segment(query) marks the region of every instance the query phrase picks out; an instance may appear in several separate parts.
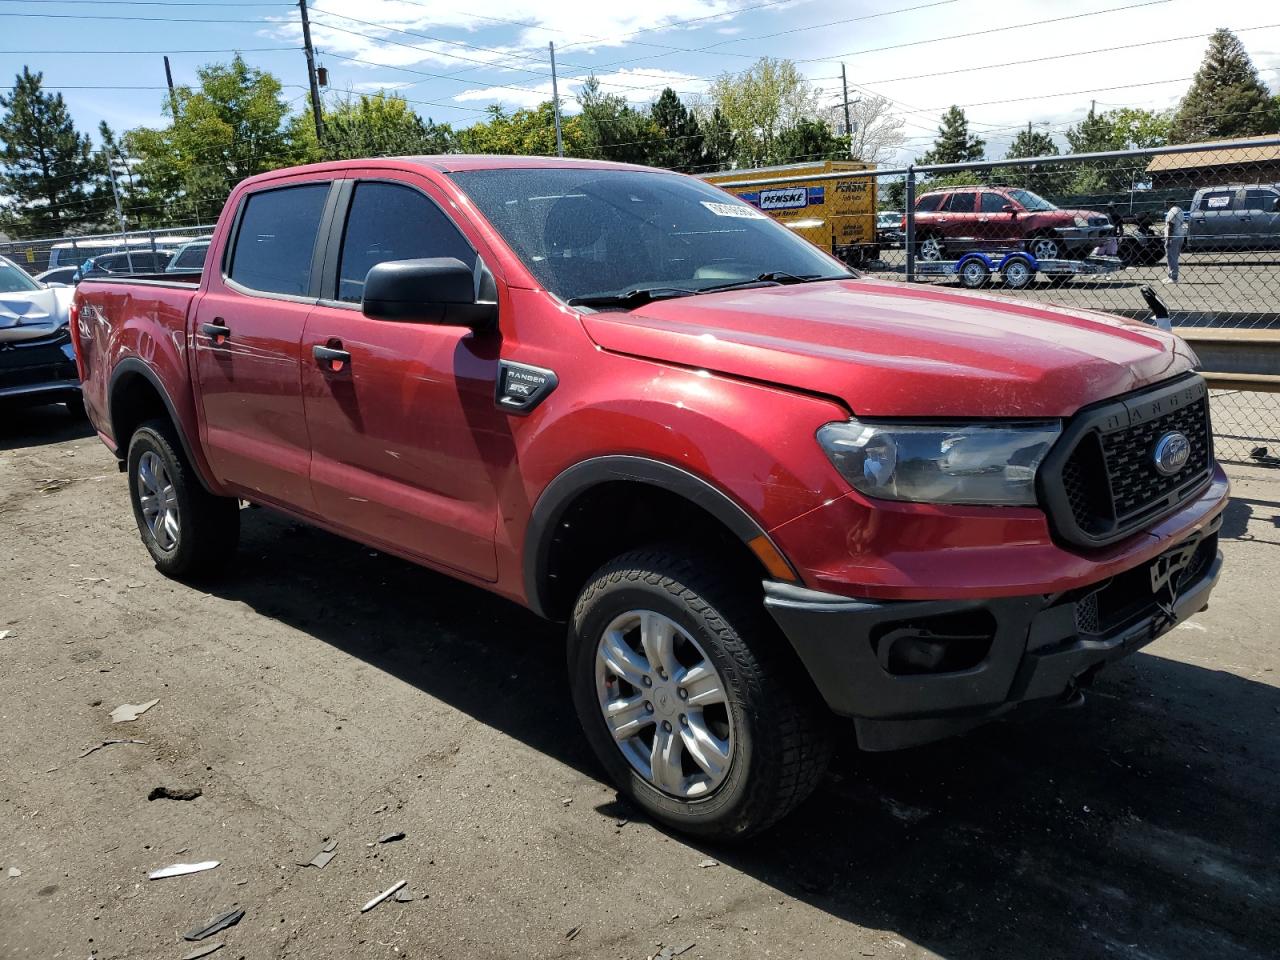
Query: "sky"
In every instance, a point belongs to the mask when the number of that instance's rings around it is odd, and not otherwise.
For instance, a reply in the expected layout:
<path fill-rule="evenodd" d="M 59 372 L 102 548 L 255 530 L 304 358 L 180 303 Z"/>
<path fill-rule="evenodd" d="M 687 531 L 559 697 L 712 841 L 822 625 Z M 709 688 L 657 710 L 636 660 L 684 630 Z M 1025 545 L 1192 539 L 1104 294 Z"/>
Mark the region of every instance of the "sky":
<path fill-rule="evenodd" d="M 827 104 L 839 104 L 841 63 L 847 69 L 851 97 L 884 95 L 905 122 L 902 161 L 929 148 L 941 114 L 951 103 L 965 107 L 973 131 L 988 141 L 988 156 L 999 157 L 1027 122 L 1057 137 L 1096 103 L 1099 110 L 1120 106 L 1163 108 L 1175 105 L 1201 60 L 1209 33 L 1220 26 L 1235 29 L 1272 91 L 1280 90 L 1280 6 L 1264 0 L 1005 0 L 997 5 L 979 0 L 646 0 L 640 3 L 554 0 L 309 0 L 318 62 L 330 72 L 330 96 L 388 88 L 407 98 L 422 116 L 464 127 L 474 122 L 496 101 L 512 109 L 551 99 L 548 42 L 555 42 L 560 91 L 569 111 L 580 83 L 593 71 L 606 91 L 644 105 L 668 85 L 683 95 L 698 95 L 716 75 L 743 70 L 761 55 L 794 59 Z M 177 84 L 194 84 L 200 64 L 228 60 L 238 49 L 249 63 L 277 75 L 294 109 L 302 108 L 308 93 L 297 3 L 284 0 L 197 2 L 193 0 L 0 0 L 0 68 L 9 78 L 28 65 L 62 93 L 79 128 L 94 131 L 102 119 L 117 129 L 162 124 L 165 80 L 161 54 L 169 53 Z"/>

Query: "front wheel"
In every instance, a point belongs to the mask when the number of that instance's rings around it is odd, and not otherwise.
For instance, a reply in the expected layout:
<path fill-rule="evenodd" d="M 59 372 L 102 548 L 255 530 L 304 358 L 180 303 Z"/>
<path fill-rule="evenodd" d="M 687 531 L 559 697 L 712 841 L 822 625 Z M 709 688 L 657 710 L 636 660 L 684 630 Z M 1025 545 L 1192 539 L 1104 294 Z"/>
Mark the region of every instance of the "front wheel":
<path fill-rule="evenodd" d="M 656 819 L 686 833 L 712 840 L 747 837 L 779 820 L 810 794 L 824 774 L 831 750 L 831 715 L 815 703 L 817 696 L 749 585 L 719 571 L 724 565 L 673 547 L 628 552 L 599 570 L 580 594 L 569 632 L 568 662 L 575 706 L 590 744 L 620 791 Z"/>
<path fill-rule="evenodd" d="M 239 504 L 236 499 L 216 496 L 204 489 L 181 449 L 171 425 L 167 421 L 155 420 L 143 424 L 134 433 L 129 443 L 127 465 L 130 497 L 140 535 L 158 570 L 167 576 L 181 578 L 211 573 L 224 564 L 235 550 L 239 537 Z"/>
<path fill-rule="evenodd" d="M 1031 239 L 1028 243 L 1027 250 L 1036 260 L 1054 260 L 1063 258 L 1064 249 L 1060 240 L 1050 235 L 1041 235 Z"/>

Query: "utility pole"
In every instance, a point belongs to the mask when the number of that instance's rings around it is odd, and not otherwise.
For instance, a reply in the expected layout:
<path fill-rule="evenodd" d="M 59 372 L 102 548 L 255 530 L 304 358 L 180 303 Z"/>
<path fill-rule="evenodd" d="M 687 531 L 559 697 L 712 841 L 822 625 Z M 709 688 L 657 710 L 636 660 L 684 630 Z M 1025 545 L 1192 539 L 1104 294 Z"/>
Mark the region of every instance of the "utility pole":
<path fill-rule="evenodd" d="M 124 241 L 127 262 L 129 270 L 133 272 L 132 255 L 132 247 L 128 241 L 126 220 L 123 213 L 121 201 L 117 185 L 113 161 L 111 155 L 104 149 L 103 154 L 111 184 L 115 209 L 117 216 L 120 232 Z"/>
<path fill-rule="evenodd" d="M 163 58 L 170 103 L 174 121 L 176 122 L 177 118 L 177 103 L 174 83 L 169 59 L 166 54 Z"/>
<path fill-rule="evenodd" d="M 842 61 L 841 68 L 841 74 L 843 93 L 843 107 L 846 133 L 849 143 L 849 155 L 852 160 L 853 157 L 853 130 L 850 111 L 850 103 L 848 95 L 846 68 Z"/>
<path fill-rule="evenodd" d="M 307 0 L 298 0 L 301 17 L 304 45 L 304 50 L 307 63 L 311 104 L 314 117 L 315 129 L 318 143 L 323 142 L 323 122 L 319 89 L 316 71 L 314 50 L 311 38 Z"/>
<path fill-rule="evenodd" d="M 557 156 L 564 157 L 561 127 L 561 115 L 555 59 L 554 42 L 549 43 L 551 70 L 553 90 L 554 118 Z"/>

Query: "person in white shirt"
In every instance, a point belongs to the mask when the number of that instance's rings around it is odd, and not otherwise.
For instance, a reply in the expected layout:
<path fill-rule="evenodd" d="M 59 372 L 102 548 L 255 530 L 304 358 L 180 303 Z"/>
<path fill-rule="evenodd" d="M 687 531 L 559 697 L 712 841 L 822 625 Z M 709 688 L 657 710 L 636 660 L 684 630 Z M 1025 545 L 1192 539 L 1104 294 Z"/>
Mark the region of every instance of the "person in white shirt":
<path fill-rule="evenodd" d="M 1178 284 L 1179 274 L 1179 257 L 1187 232 L 1186 218 L 1181 208 L 1174 204 L 1168 211 L 1165 218 L 1166 234 L 1165 238 L 1166 256 L 1168 268 L 1168 275 L 1164 282 Z"/>

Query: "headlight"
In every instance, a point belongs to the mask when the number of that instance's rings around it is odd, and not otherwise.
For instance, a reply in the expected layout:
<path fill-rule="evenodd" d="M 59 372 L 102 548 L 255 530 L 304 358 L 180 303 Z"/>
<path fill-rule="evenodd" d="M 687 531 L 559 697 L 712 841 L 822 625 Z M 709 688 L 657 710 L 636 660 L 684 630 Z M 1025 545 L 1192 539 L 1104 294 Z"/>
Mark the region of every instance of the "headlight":
<path fill-rule="evenodd" d="M 1029 506 L 1036 504 L 1035 477 L 1039 465 L 1062 429 L 1057 421 L 950 424 L 872 424 L 855 420 L 830 423 L 819 429 L 816 437 L 835 467 L 855 489 L 872 497 L 895 500 L 943 503 Z"/>
<path fill-rule="evenodd" d="M 1081 228 L 1089 226 L 1088 218 L 1080 216 L 1077 216 L 1073 218 L 1075 226 Z"/>

